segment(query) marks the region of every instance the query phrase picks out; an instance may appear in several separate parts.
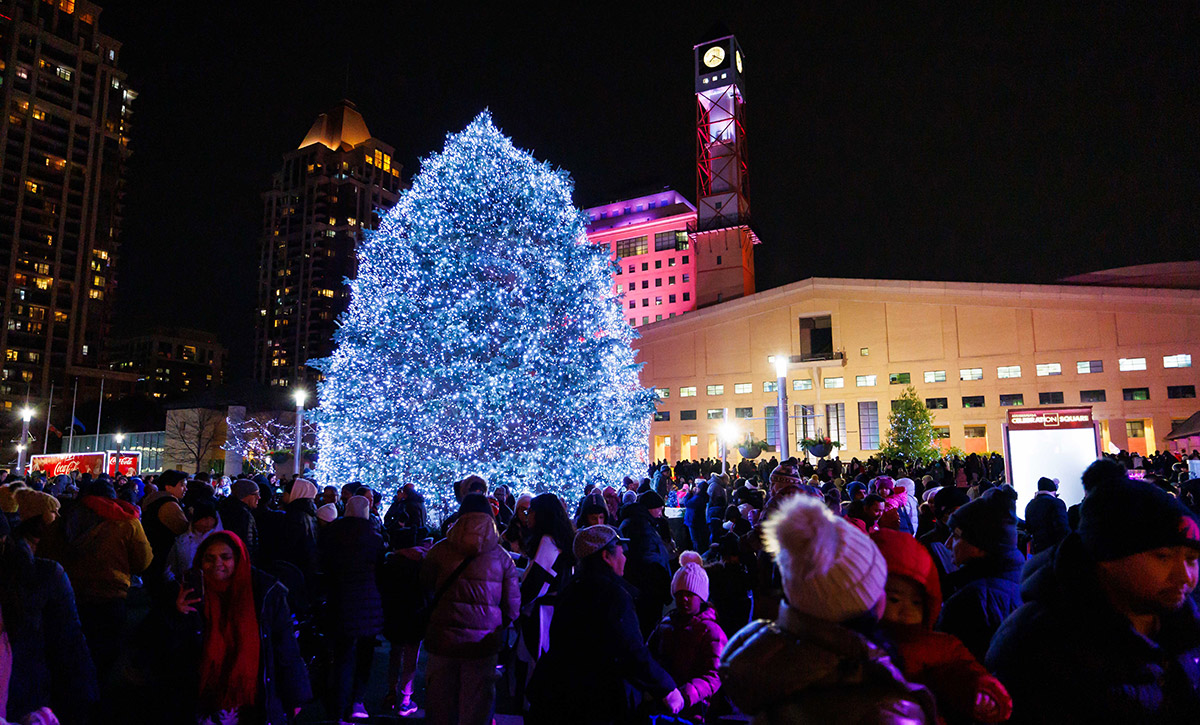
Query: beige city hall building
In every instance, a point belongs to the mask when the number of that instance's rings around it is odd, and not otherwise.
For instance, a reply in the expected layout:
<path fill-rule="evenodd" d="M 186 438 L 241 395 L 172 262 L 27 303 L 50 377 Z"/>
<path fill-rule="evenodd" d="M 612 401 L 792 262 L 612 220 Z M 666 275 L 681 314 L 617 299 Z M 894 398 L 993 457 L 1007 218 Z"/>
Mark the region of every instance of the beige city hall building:
<path fill-rule="evenodd" d="M 812 278 L 641 327 L 638 360 L 645 363 L 640 380 L 663 396 L 651 427 L 651 455 L 656 459 L 693 459 L 720 454 L 719 428 L 726 417 L 740 439 L 748 433 L 776 444 L 778 437 L 775 355 L 788 356 L 786 385 L 790 450 L 797 452 L 796 441 L 820 430 L 842 444 L 837 454 L 844 460 L 872 455 L 886 439 L 891 402 L 911 383 L 933 412 L 940 444 L 970 452 L 1003 451 L 1002 426 L 1013 406 L 1090 405 L 1101 427 L 1102 446 L 1146 453 L 1167 447 L 1171 427 L 1196 413 L 1197 370 L 1191 360 L 1200 353 L 1200 296 L 1192 289 L 972 283 Z M 730 460 L 740 458 L 731 445 Z"/>

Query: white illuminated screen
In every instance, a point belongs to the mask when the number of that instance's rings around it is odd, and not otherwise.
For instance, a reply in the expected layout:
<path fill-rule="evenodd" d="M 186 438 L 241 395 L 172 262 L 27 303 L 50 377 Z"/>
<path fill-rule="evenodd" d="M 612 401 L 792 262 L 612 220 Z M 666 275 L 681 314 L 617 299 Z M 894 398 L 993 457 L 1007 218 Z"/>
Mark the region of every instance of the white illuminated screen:
<path fill-rule="evenodd" d="M 1024 519 L 1024 508 L 1037 492 L 1037 481 L 1041 476 L 1059 480 L 1059 496 L 1068 507 L 1080 502 L 1083 497 L 1081 474 L 1099 455 L 1094 427 L 1042 430 L 1011 430 L 1007 431 L 1012 483 L 1018 494 L 1017 515 Z"/>

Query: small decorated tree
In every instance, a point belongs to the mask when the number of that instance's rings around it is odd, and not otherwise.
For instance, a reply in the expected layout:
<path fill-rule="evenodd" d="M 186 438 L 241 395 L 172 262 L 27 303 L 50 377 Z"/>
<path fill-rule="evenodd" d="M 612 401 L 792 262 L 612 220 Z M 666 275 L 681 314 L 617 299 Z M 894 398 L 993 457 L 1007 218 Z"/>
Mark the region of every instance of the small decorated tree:
<path fill-rule="evenodd" d="M 889 429 L 881 455 L 886 458 L 902 460 L 909 464 L 927 464 L 941 457 L 941 453 L 935 443 L 933 416 L 913 386 L 908 386 L 899 399 L 894 402 L 892 411 L 889 417 Z"/>

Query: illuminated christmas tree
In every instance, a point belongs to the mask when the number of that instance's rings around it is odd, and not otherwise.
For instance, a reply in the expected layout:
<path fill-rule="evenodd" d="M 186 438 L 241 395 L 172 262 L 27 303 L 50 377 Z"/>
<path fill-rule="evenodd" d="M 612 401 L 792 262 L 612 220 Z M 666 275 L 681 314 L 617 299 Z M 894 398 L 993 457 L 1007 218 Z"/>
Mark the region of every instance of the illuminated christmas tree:
<path fill-rule="evenodd" d="M 389 490 L 411 481 L 425 494 L 433 516 L 443 516 L 455 507 L 451 483 L 473 472 L 484 476 L 492 485 L 509 484 L 514 490 L 551 491 L 574 503 L 586 483 L 618 484 L 623 476 L 643 472 L 655 393 L 640 386 L 630 342 L 633 336 L 612 288 L 610 251 L 586 241 L 586 216 L 571 203 L 573 184 L 568 175 L 514 147 L 484 112 L 460 133 L 448 135 L 443 151 L 424 159 L 411 188 L 359 249 L 358 278 L 351 283 L 352 300 L 335 336 L 337 350 L 331 357 L 312 363 L 327 376 L 319 388 L 319 479 L 326 484 L 357 480 Z"/>

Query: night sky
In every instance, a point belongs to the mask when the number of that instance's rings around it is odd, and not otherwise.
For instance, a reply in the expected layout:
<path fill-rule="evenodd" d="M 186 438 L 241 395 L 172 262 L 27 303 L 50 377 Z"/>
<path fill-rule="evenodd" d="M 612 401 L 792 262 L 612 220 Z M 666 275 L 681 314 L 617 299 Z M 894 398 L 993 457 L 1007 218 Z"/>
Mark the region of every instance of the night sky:
<path fill-rule="evenodd" d="M 1195 5 L 1155 3 L 1149 8 L 983 9 L 967 2 L 940 9 L 846 9 L 845 4 L 689 3 L 672 12 L 651 4 L 546 4 L 545 10 L 515 14 L 517 3 L 315 2 L 214 3 L 102 1 L 101 29 L 124 43 L 121 63 L 139 96 L 135 104 L 117 323 L 119 332 L 158 322 L 216 330 L 230 348 L 234 376 L 249 372 L 262 194 L 286 152 L 296 147 L 317 115 L 346 96 L 356 103 L 373 135 L 394 146 L 409 179 L 421 158 L 487 106 L 514 143 L 571 172 L 581 207 L 670 186 L 695 197 L 692 47 L 717 20 L 735 32 L 745 53 L 751 207 L 761 244 L 757 259 L 760 290 L 813 276 L 1044 282 L 1088 270 L 1197 257 L 1200 203 L 1200 52 Z"/>

